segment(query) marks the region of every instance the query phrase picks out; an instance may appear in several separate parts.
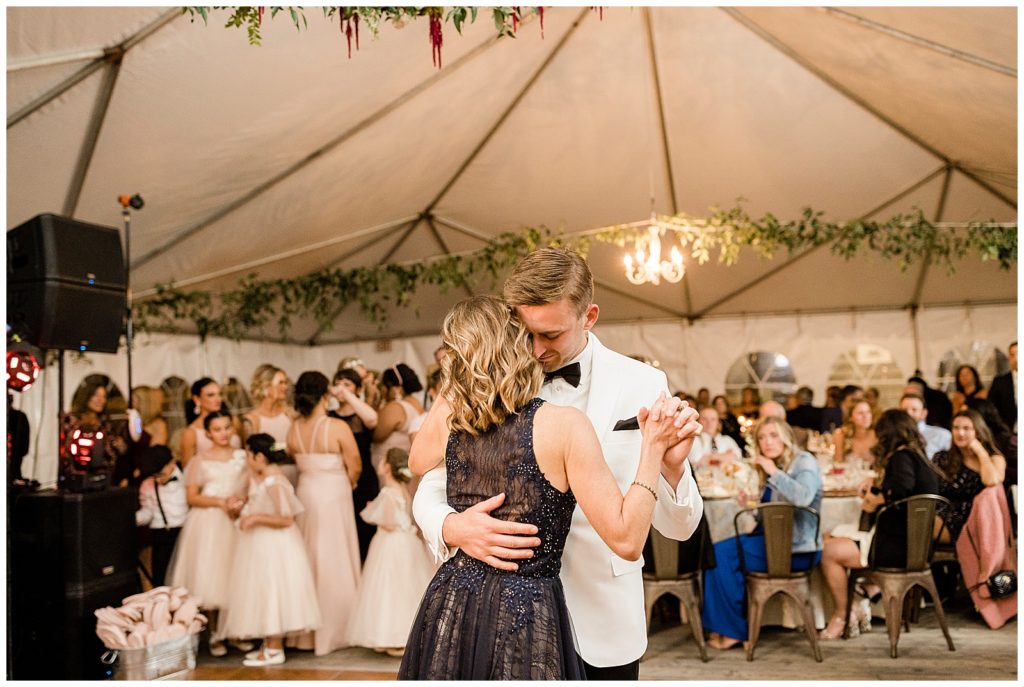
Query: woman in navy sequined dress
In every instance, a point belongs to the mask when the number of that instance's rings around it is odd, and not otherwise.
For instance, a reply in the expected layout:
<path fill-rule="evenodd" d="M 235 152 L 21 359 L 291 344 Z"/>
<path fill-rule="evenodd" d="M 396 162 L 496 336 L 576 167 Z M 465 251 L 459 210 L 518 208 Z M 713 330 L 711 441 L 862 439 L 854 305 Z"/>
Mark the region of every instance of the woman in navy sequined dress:
<path fill-rule="evenodd" d="M 484 295 L 461 302 L 447 315 L 441 331 L 445 354 L 441 393 L 416 441 L 433 442 L 446 459 L 448 503 L 460 513 L 497 493 L 505 493 L 503 504 L 492 512 L 493 517 L 536 525 L 540 543 L 531 559 L 520 560 L 516 572 L 497 569 L 459 552 L 443 564 L 428 587 L 412 627 L 399 673 L 399 679 L 584 679 L 583 666 L 574 649 L 573 632 L 559 577 L 562 552 L 576 503 L 616 555 L 632 560 L 639 559 L 650 524 L 661 460 L 667 448 L 699 431 L 695 410 L 680 407 L 678 399 L 659 397 L 649 410 L 641 408 L 637 414 L 643 434 L 643 449 L 635 480 L 624 497 L 604 459 L 596 434 L 588 418 L 577 409 L 547 404 L 536 396 L 544 376 L 531 351 L 529 334 L 500 299 Z M 421 474 L 434 465 L 411 465 Z"/>

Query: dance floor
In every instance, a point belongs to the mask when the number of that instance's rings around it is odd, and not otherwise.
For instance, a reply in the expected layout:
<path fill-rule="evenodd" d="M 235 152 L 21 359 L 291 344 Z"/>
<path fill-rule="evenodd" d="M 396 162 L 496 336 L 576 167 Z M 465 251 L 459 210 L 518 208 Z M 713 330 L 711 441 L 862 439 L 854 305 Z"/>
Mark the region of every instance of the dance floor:
<path fill-rule="evenodd" d="M 640 679 L 665 680 L 940 680 L 959 679 L 986 680 L 1016 680 L 1018 672 L 1016 619 L 996 632 L 987 628 L 971 609 L 969 600 L 959 598 L 948 605 L 947 614 L 956 651 L 949 653 L 931 608 L 923 609 L 920 623 L 900 635 L 899 659 L 890 659 L 884 621 L 875 619 L 872 632 L 853 640 L 822 643 L 824 663 L 814 662 L 805 633 L 778 627 L 763 627 L 754 662 L 748 663 L 741 649 L 719 652 L 709 649 L 710 662 L 700 662 L 688 625 L 655 621 L 648 652 L 641 664 Z M 267 668 L 242 668 L 241 654 L 234 652 L 223 658 L 211 658 L 203 646 L 197 668 L 189 678 L 200 680 L 394 680 L 400 660 L 360 648 L 342 649 L 327 656 L 315 657 L 309 652 L 291 651 L 285 665 Z"/>

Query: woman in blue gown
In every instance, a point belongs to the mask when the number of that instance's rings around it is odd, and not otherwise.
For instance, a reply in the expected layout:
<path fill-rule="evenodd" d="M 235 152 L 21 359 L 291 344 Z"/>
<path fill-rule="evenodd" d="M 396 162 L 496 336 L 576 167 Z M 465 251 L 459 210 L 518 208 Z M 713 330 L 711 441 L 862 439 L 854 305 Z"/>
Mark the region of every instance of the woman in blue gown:
<path fill-rule="evenodd" d="M 774 417 L 760 419 L 753 429 L 757 447 L 755 461 L 761 474 L 763 489 L 760 502 L 786 502 L 820 511 L 823 487 L 820 467 L 812 454 L 796 449 L 792 430 L 788 424 Z M 744 606 L 746 586 L 737 548 L 737 540 L 733 537 L 714 544 L 716 567 L 705 571 L 702 621 L 705 628 L 710 630 L 709 646 L 718 649 L 727 649 L 742 643 L 748 637 L 748 624 Z M 822 543 L 820 531 L 817 536 L 814 517 L 801 510 L 794 514 L 792 570 L 797 571 L 808 570 L 820 562 Z M 764 537 L 759 524 L 752 533 L 739 536 L 747 570 L 761 572 L 767 571 Z M 740 496 L 742 506 L 746 497 Z"/>

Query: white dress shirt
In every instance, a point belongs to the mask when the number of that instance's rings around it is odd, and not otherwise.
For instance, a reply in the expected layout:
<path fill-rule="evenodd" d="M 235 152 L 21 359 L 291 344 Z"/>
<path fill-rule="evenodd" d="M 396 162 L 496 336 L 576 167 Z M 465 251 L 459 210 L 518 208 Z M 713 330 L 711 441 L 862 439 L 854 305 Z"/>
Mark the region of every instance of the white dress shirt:
<path fill-rule="evenodd" d="M 181 470 L 176 466 L 171 476 L 171 481 L 163 485 L 155 485 L 155 478 L 151 477 L 142 482 L 139 489 L 140 508 L 136 513 L 136 525 L 141 526 L 149 525 L 151 529 L 178 528 L 183 527 L 188 510 L 187 498 L 185 481 Z M 166 524 L 161 513 L 161 504 L 167 519 Z M 155 488 L 159 488 L 159 503 L 156 494 Z"/>
<path fill-rule="evenodd" d="M 720 433 L 712 438 L 709 434 L 701 432 L 694 440 L 687 459 L 691 466 L 696 467 L 708 456 L 717 453 L 731 452 L 736 461 L 742 459 L 742 452 L 733 438 Z"/>
<path fill-rule="evenodd" d="M 580 381 L 577 387 L 574 387 L 562 377 L 556 377 L 544 383 L 537 396 L 548 402 L 563 406 L 573 406 L 582 412 L 586 413 L 591 383 L 591 378 L 593 355 L 593 338 L 588 336 L 587 343 L 582 351 L 565 365 L 570 365 L 578 362 L 580 366 Z"/>
<path fill-rule="evenodd" d="M 927 424 L 921 420 L 917 425 L 918 430 L 924 440 L 927 457 L 931 460 L 937 452 L 950 450 L 951 444 L 951 432 L 943 428 Z"/>

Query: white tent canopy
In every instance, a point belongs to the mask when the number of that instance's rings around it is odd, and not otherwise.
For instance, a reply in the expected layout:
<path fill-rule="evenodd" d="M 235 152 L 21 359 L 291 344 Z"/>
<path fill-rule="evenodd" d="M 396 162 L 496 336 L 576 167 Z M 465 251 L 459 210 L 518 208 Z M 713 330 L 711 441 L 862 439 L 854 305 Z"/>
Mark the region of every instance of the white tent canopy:
<path fill-rule="evenodd" d="M 343 35 L 310 8 L 308 30 L 296 31 L 285 15 L 263 24 L 263 47 L 247 46 L 244 32 L 221 28 L 226 12 L 212 12 L 209 27 L 171 8 L 20 8 L 7 9 L 8 101 L 8 227 L 45 211 L 119 227 L 118 194 L 139 192 L 147 202 L 132 223 L 132 282 L 137 298 L 163 283 L 214 290 L 230 288 L 244 275 L 295 276 L 328 266 L 355 267 L 474 250 L 501 233 L 539 224 L 574 232 L 643 219 L 654 211 L 704 215 L 710 206 L 732 207 L 740 197 L 749 214 L 794 218 L 807 205 L 834 219 L 885 219 L 916 206 L 935 222 L 1016 221 L 1016 8 L 604 8 L 549 8 L 542 37 L 537 21 L 526 22 L 515 39 L 497 39 L 487 13 L 460 35 L 446 25 L 442 70 L 431 66 L 425 21 L 385 27 L 348 59 Z M 801 382 L 822 390 L 836 353 L 881 338 L 906 375 L 919 366 L 931 378 L 945 352 L 980 340 L 1002 348 L 1016 336 L 1016 273 L 973 258 L 958 262 L 955 275 L 917 263 L 906 272 L 870 253 L 845 262 L 823 247 L 764 262 L 745 250 L 735 267 L 690 264 L 682 283 L 634 287 L 621 272 L 622 249 L 595 243 L 590 255 L 602 317 L 598 330 L 624 351 L 658 358 L 675 387 L 721 389 L 726 369 L 748 350 L 778 350 L 790 357 Z M 276 360 L 292 373 L 311 365 L 331 369 L 338 353 L 357 349 L 380 365 L 393 363 L 398 352 L 422 370 L 429 361 L 440 316 L 465 292 L 421 289 L 411 310 L 394 311 L 385 328 L 366 321 L 354 306 L 340 310 L 330 331 L 310 319 L 291 326 Z M 137 357 L 136 382 L 160 383 L 158 368 L 177 350 L 181 376 L 247 377 L 279 332 L 270 324 L 244 344 L 213 341 L 196 350 L 194 337 L 152 337 Z M 366 341 L 401 339 L 386 353 Z"/>

